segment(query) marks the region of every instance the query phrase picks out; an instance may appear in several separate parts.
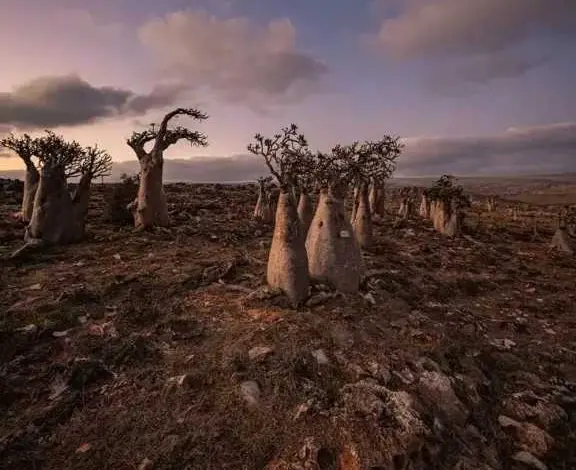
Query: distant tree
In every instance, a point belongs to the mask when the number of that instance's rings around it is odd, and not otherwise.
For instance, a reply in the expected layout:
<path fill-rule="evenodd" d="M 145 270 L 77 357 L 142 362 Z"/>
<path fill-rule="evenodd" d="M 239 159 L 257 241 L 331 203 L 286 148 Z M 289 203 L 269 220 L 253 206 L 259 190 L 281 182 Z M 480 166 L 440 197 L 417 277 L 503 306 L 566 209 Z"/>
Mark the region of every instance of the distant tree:
<path fill-rule="evenodd" d="M 139 182 L 139 174 L 129 175 L 123 172 L 120 176 L 120 183 L 114 185 L 106 201 L 106 208 L 104 217 L 106 222 L 122 225 L 133 223 L 133 217 L 129 205 L 135 201 L 138 192 Z"/>
<path fill-rule="evenodd" d="M 267 282 L 271 287 L 279 289 L 284 292 L 294 306 L 298 306 L 309 296 L 309 278 L 304 235 L 298 216 L 294 191 L 297 186 L 299 170 L 299 161 L 309 153 L 307 142 L 304 135 L 300 134 L 297 125 L 292 124 L 270 138 L 257 134 L 247 148 L 250 152 L 263 158 L 270 172 L 276 179 L 280 187 L 280 193 L 276 211 L 274 232 L 267 265 Z"/>
<path fill-rule="evenodd" d="M 40 178 L 39 172 L 32 159 L 35 157 L 35 145 L 36 141 L 27 134 L 17 137 L 12 132 L 9 136 L 0 140 L 0 146 L 9 149 L 22 159 L 25 165 L 26 169 L 24 181 L 24 185 L 23 198 L 20 213 L 16 216 L 24 222 L 29 222 L 32 215 L 35 194 L 37 189 Z"/>
<path fill-rule="evenodd" d="M 427 192 L 430 203 L 430 217 L 436 230 L 443 234 L 450 236 L 456 236 L 460 234 L 463 223 L 463 209 L 471 206 L 470 197 L 464 191 L 463 187 L 455 183 L 455 177 L 448 175 L 444 175 L 438 180 L 437 180 Z"/>
<path fill-rule="evenodd" d="M 267 177 L 260 177 L 257 179 L 258 187 L 258 197 L 256 205 L 254 211 L 253 215 L 254 219 L 259 220 L 268 223 L 272 221 L 272 210 L 270 196 L 270 184 L 273 178 L 269 176 Z"/>
<path fill-rule="evenodd" d="M 147 229 L 157 226 L 170 226 L 170 221 L 163 185 L 163 165 L 164 161 L 163 154 L 166 149 L 182 140 L 186 140 L 193 146 L 208 146 L 206 134 L 180 126 L 168 128 L 170 121 L 175 117 L 184 115 L 200 121 L 208 118 L 207 114 L 193 108 L 178 108 L 165 115 L 159 126 L 153 124 L 146 130 L 139 132 L 134 132 L 126 142 L 134 151 L 140 163 L 140 178 L 138 196 L 132 205 L 135 228 L 140 229 Z M 152 149 L 147 151 L 144 146 L 152 142 Z"/>

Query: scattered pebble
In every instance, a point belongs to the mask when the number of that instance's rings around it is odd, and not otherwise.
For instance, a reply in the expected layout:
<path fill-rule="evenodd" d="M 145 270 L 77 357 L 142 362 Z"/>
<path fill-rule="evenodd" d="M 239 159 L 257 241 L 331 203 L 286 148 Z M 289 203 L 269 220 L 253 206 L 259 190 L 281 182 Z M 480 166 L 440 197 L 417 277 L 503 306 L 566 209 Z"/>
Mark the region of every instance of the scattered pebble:
<path fill-rule="evenodd" d="M 253 381 L 245 381 L 240 384 L 240 391 L 242 396 L 246 402 L 250 405 L 255 405 L 259 402 L 261 394 L 260 388 L 257 382 Z"/>

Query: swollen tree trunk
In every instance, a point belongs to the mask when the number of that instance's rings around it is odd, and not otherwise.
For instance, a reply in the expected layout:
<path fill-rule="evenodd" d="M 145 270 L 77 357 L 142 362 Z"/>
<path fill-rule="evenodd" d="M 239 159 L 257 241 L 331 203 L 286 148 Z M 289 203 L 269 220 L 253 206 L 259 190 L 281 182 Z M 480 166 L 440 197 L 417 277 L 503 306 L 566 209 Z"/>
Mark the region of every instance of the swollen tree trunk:
<path fill-rule="evenodd" d="M 421 197 L 421 202 L 420 206 L 419 211 L 420 216 L 425 219 L 428 219 L 430 215 L 430 205 L 427 196 L 423 193 Z"/>
<path fill-rule="evenodd" d="M 86 217 L 87 217 L 91 188 L 91 182 L 92 178 L 90 174 L 84 174 L 81 178 L 74 193 L 72 200 L 73 202 L 73 207 L 74 229 L 80 238 L 84 238 Z"/>
<path fill-rule="evenodd" d="M 166 227 L 170 225 L 170 220 L 168 212 L 166 198 L 163 187 L 163 154 L 159 151 L 143 155 L 140 159 L 141 173 L 137 199 L 133 207 L 133 214 L 136 229 L 147 229 L 156 226 Z"/>
<path fill-rule="evenodd" d="M 346 217 L 343 198 L 340 194 L 330 190 L 322 189 L 316 211 L 308 232 L 306 248 L 311 279 L 326 283 L 343 292 L 357 292 L 364 272 L 364 265 L 360 247 L 355 237 L 350 222 Z"/>
<path fill-rule="evenodd" d="M 574 252 L 574 244 L 565 226 L 561 226 L 557 228 L 557 229 L 552 239 L 550 244 L 550 248 L 566 254 L 572 255 Z"/>
<path fill-rule="evenodd" d="M 360 186 L 359 197 L 359 201 L 353 224 L 354 232 L 356 238 L 361 248 L 366 249 L 372 247 L 373 239 L 372 220 L 369 202 L 369 191 L 367 183 Z"/>
<path fill-rule="evenodd" d="M 440 200 L 434 202 L 434 206 L 435 204 L 432 221 L 434 228 L 440 233 L 444 233 L 445 225 L 448 220 L 450 215 L 448 209 L 447 202 Z"/>
<path fill-rule="evenodd" d="M 39 240 L 48 245 L 61 245 L 75 242 L 81 239 L 82 234 L 78 232 L 75 222 L 73 202 L 71 198 L 63 169 L 51 169 L 47 168 L 42 170 L 34 201 L 34 206 L 30 222 L 26 230 L 26 241 Z"/>
<path fill-rule="evenodd" d="M 412 212 L 412 202 L 408 197 L 404 197 L 401 201 L 400 208 L 399 206 L 398 214 L 399 218 L 403 219 L 407 219 L 411 214 Z"/>
<path fill-rule="evenodd" d="M 353 189 L 352 209 L 350 217 L 350 223 L 353 224 L 356 217 L 356 212 L 358 207 L 359 199 L 359 194 L 360 190 L 358 185 L 355 185 Z"/>
<path fill-rule="evenodd" d="M 385 217 L 385 190 L 383 185 L 378 185 L 375 183 L 373 183 L 370 188 L 369 201 L 371 214 L 382 218 Z"/>
<path fill-rule="evenodd" d="M 22 221 L 29 222 L 32 216 L 34 204 L 35 196 L 38 186 L 40 178 L 40 174 L 32 161 L 25 161 L 26 167 L 26 171 L 24 181 L 24 191 L 20 217 Z"/>
<path fill-rule="evenodd" d="M 274 232 L 267 267 L 267 282 L 271 287 L 281 289 L 289 299 L 295 308 L 309 296 L 309 280 L 308 263 L 305 246 L 305 239 L 300 226 L 297 212 L 291 192 L 282 191 L 279 196 L 276 213 Z"/>
<path fill-rule="evenodd" d="M 272 218 L 272 213 L 270 200 L 267 193 L 265 188 L 261 185 L 259 189 L 259 193 L 257 202 L 254 210 L 253 217 L 257 220 L 261 220 L 265 222 L 271 222 Z"/>
<path fill-rule="evenodd" d="M 300 194 L 297 211 L 302 231 L 304 238 L 306 237 L 311 222 L 314 215 L 312 200 L 310 196 L 306 191 L 302 191 Z"/>

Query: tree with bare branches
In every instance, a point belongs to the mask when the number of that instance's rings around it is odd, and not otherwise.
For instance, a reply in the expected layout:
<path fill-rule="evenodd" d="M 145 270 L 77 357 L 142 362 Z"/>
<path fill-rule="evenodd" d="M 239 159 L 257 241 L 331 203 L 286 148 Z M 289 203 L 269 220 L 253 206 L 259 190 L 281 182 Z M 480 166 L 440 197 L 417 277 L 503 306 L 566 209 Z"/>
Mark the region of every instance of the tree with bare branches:
<path fill-rule="evenodd" d="M 35 196 L 32 214 L 25 236 L 27 242 L 58 245 L 79 242 L 83 237 L 91 183 L 94 178 L 107 175 L 111 168 L 111 158 L 106 152 L 95 147 L 83 148 L 75 141 L 70 142 L 50 131 L 46 131 L 46 135 L 35 139 L 35 153 L 40 163 L 40 178 Z M 81 178 L 75 191 L 71 195 L 67 179 L 76 177 Z"/>
<path fill-rule="evenodd" d="M 170 121 L 179 116 L 188 116 L 200 121 L 208 118 L 207 114 L 193 108 L 178 108 L 165 115 L 159 126 L 151 124 L 148 129 L 140 132 L 134 132 L 126 142 L 134 151 L 140 164 L 140 181 L 138 195 L 131 207 L 134 217 L 135 229 L 147 229 L 157 226 L 170 226 L 170 221 L 163 185 L 163 177 L 164 151 L 181 140 L 186 140 L 191 146 L 208 146 L 206 135 L 198 131 L 191 130 L 183 126 L 169 127 Z M 150 142 L 152 147 L 148 152 L 145 148 Z"/>
<path fill-rule="evenodd" d="M 372 245 L 372 212 L 370 208 L 369 194 L 371 181 L 384 181 L 389 178 L 396 168 L 396 161 L 401 153 L 403 147 L 398 138 L 385 135 L 381 140 L 365 142 L 361 145 L 355 144 L 349 148 L 351 158 L 350 162 L 353 179 L 358 187 L 358 202 L 353 223 L 355 235 L 361 247 L 367 249 Z"/>
<path fill-rule="evenodd" d="M 394 167 L 393 163 L 397 155 L 390 149 L 395 148 L 394 139 L 386 137 L 379 141 L 360 143 L 345 146 L 339 145 L 335 146 L 330 154 L 318 153 L 315 175 L 320 191 L 320 198 L 308 234 L 306 244 L 311 279 L 326 283 L 343 292 L 357 292 L 365 269 L 361 252 L 361 244 L 369 244 L 371 236 L 371 223 L 367 187 L 367 183 L 371 177 L 384 178 L 390 175 Z M 345 213 L 344 199 L 350 187 L 355 182 L 359 188 L 358 204 L 354 221 L 354 228 Z"/>
<path fill-rule="evenodd" d="M 269 139 L 258 133 L 247 147 L 250 152 L 263 158 L 271 174 L 278 182 L 280 189 L 275 219 L 274 232 L 267 265 L 267 281 L 270 286 L 282 290 L 295 307 L 302 303 L 309 295 L 309 277 L 304 235 L 298 216 L 294 191 L 297 184 L 299 161 L 309 151 L 307 142 L 304 136 L 300 134 L 297 126 L 293 124 L 284 128 L 280 132 Z"/>
<path fill-rule="evenodd" d="M 439 232 L 448 236 L 458 236 L 461 232 L 464 214 L 463 209 L 471 205 L 469 196 L 465 194 L 464 189 L 459 185 L 455 184 L 455 178 L 450 175 L 443 175 L 440 179 L 436 181 L 432 187 L 428 189 L 428 195 L 430 202 L 430 215 L 435 229 Z"/>
<path fill-rule="evenodd" d="M 40 174 L 32 159 L 35 157 L 35 139 L 32 139 L 30 135 L 24 134 L 17 138 L 12 132 L 9 136 L 0 140 L 0 146 L 9 149 L 19 157 L 24 162 L 26 169 L 25 173 L 23 197 L 21 210 L 17 217 L 24 222 L 28 223 L 32 215 L 35 194 L 37 189 L 40 178 Z"/>
<path fill-rule="evenodd" d="M 272 221 L 272 210 L 270 196 L 270 184 L 272 181 L 272 177 L 268 176 L 269 177 L 261 177 L 257 178 L 258 188 L 258 199 L 254 211 L 253 215 L 254 219 L 264 221 L 262 222 L 268 223 Z"/>

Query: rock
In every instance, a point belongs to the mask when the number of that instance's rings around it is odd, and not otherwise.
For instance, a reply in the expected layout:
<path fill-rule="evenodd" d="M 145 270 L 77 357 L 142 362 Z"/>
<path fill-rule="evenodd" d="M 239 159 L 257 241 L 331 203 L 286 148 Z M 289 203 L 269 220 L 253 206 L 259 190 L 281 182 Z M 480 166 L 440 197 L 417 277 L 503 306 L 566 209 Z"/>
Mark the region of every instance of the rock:
<path fill-rule="evenodd" d="M 383 384 L 387 384 L 391 379 L 391 374 L 389 369 L 375 361 L 370 361 L 367 365 L 367 370 L 370 374 L 373 377 Z"/>
<path fill-rule="evenodd" d="M 188 378 L 188 374 L 184 374 L 182 375 L 170 377 L 167 382 L 172 385 L 177 385 L 178 387 L 182 387 L 187 384 Z"/>
<path fill-rule="evenodd" d="M 554 443 L 554 439 L 545 431 L 531 423 L 525 422 L 520 422 L 501 414 L 498 418 L 499 424 L 508 432 L 513 436 L 516 443 L 521 449 L 528 451 L 532 454 L 540 457 L 546 454 L 550 450 Z"/>
<path fill-rule="evenodd" d="M 468 411 L 453 390 L 451 381 L 449 377 L 441 373 L 434 371 L 426 371 L 421 374 L 418 384 L 418 388 L 423 401 L 430 406 L 434 406 L 439 410 L 451 421 L 455 421 L 461 424 L 465 422 L 468 416 Z"/>
<path fill-rule="evenodd" d="M 273 348 L 266 346 L 255 346 L 249 350 L 248 355 L 251 361 L 252 360 L 262 359 L 274 352 Z"/>
<path fill-rule="evenodd" d="M 319 365 L 325 365 L 330 363 L 330 361 L 323 349 L 319 349 L 312 351 L 312 355 L 316 360 Z"/>
<path fill-rule="evenodd" d="M 240 391 L 242 396 L 246 402 L 250 405 L 255 405 L 259 402 L 261 394 L 260 388 L 257 382 L 253 381 L 245 381 L 240 384 Z"/>
<path fill-rule="evenodd" d="M 547 470 L 548 468 L 547 466 L 533 455 L 528 452 L 524 451 L 520 451 L 513 455 L 511 458 L 519 462 L 521 462 L 535 469 L 540 470 Z"/>
<path fill-rule="evenodd" d="M 332 338 L 337 345 L 341 348 L 346 348 L 351 347 L 354 343 L 354 339 L 352 334 L 341 325 L 336 325 L 331 329 L 331 334 Z"/>
<path fill-rule="evenodd" d="M 506 413 L 518 420 L 523 421 L 527 420 L 534 421 L 541 426 L 545 428 L 549 428 L 558 422 L 569 418 L 563 408 L 553 403 L 540 400 L 536 401 L 534 405 L 532 405 L 516 398 L 511 398 L 503 401 L 503 407 Z"/>
<path fill-rule="evenodd" d="M 369 292 L 364 295 L 363 294 L 363 298 L 371 304 L 374 305 L 376 305 L 376 301 L 372 293 Z"/>
<path fill-rule="evenodd" d="M 153 461 L 147 458 L 144 458 L 138 467 L 138 470 L 148 470 L 152 469 L 154 465 Z"/>
<path fill-rule="evenodd" d="M 33 334 L 37 332 L 39 330 L 38 329 L 37 325 L 33 324 L 30 324 L 18 329 L 19 332 L 27 334 Z"/>
<path fill-rule="evenodd" d="M 320 305 L 324 303 L 328 300 L 335 297 L 338 294 L 331 292 L 323 292 L 323 291 L 313 296 L 306 302 L 306 306 L 311 307 L 319 306 Z"/>

